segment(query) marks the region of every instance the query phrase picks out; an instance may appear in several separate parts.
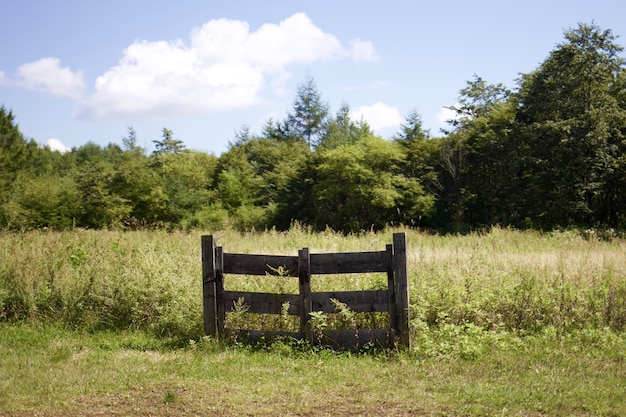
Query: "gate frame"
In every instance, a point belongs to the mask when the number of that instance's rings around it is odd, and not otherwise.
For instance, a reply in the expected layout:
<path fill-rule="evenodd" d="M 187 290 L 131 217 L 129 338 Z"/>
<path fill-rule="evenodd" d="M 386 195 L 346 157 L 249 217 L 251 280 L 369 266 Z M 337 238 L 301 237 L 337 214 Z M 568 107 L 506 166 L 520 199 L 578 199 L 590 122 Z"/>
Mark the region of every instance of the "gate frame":
<path fill-rule="evenodd" d="M 385 329 L 328 330 L 323 332 L 324 340 L 334 347 L 342 348 L 363 346 L 363 340 L 380 343 L 389 346 L 410 348 L 409 325 L 409 295 L 406 242 L 406 233 L 393 233 L 393 243 L 386 245 L 386 250 L 378 252 L 348 252 L 311 254 L 307 247 L 298 251 L 298 256 L 264 255 L 225 253 L 222 247 L 216 245 L 215 235 L 205 235 L 201 237 L 202 255 L 203 307 L 204 331 L 207 336 L 220 337 L 226 335 L 225 323 L 226 311 L 233 302 L 243 297 L 250 308 L 249 312 L 263 314 L 278 314 L 282 305 L 277 300 L 290 301 L 289 315 L 300 315 L 300 331 L 296 333 L 273 331 L 243 330 L 251 337 L 287 335 L 316 343 L 310 320 L 310 313 L 314 311 L 334 312 L 330 297 L 343 302 L 354 312 L 389 312 L 389 326 Z M 224 274 L 265 275 L 277 275 L 278 270 L 286 271 L 285 276 L 299 278 L 299 294 L 288 294 L 228 291 L 224 290 Z M 311 292 L 311 275 L 358 273 L 378 273 L 387 272 L 387 290 L 327 292 Z"/>

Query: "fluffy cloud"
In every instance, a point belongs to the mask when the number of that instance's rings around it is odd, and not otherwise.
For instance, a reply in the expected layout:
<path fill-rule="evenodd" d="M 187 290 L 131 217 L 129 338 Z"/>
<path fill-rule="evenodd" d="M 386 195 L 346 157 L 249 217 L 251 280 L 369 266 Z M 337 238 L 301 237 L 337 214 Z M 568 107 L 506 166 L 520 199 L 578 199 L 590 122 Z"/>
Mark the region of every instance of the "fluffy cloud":
<path fill-rule="evenodd" d="M 287 77 L 287 67 L 292 64 L 317 62 L 321 60 L 348 59 L 371 61 L 376 59 L 376 53 L 371 43 L 360 40 L 353 40 L 347 49 L 334 35 L 326 33 L 318 27 L 303 13 L 298 13 L 277 24 L 265 24 L 252 32 L 247 22 L 225 19 L 212 20 L 193 30 L 188 46 L 182 40 L 153 42 L 137 41 L 128 47 L 118 64 L 96 79 L 94 95 L 86 102 L 85 117 L 97 117 L 124 115 L 168 115 L 247 107 L 258 103 L 260 90 L 267 84 L 277 91 L 281 91 L 281 84 Z"/>
<path fill-rule="evenodd" d="M 356 120 L 362 119 L 366 121 L 374 131 L 376 131 L 392 127 L 396 127 L 402 124 L 404 120 L 400 112 L 396 107 L 390 106 L 381 102 L 370 105 L 362 106 L 352 111 L 351 116 Z"/>
<path fill-rule="evenodd" d="M 50 150 L 54 151 L 58 151 L 62 153 L 69 152 L 71 149 L 64 145 L 60 140 L 55 138 L 52 138 L 48 140 L 47 145 Z"/>
<path fill-rule="evenodd" d="M 29 89 L 67 97 L 74 99 L 79 99 L 83 96 L 85 89 L 85 85 L 81 72 L 74 72 L 66 67 L 61 67 L 59 58 L 43 58 L 38 60 L 19 66 L 16 72 L 17 77 L 9 83 Z"/>

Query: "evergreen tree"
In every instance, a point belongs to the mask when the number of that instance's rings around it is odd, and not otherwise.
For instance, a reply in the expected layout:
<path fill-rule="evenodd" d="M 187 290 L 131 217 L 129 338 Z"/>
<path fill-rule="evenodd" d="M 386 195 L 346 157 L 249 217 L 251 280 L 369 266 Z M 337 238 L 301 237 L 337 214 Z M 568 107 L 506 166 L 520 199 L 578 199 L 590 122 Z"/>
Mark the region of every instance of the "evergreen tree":
<path fill-rule="evenodd" d="M 303 83 L 298 86 L 297 92 L 292 111 L 289 113 L 283 129 L 283 136 L 304 140 L 311 148 L 316 146 L 323 128 L 325 120 L 328 114 L 328 105 L 322 101 L 321 96 L 312 77 L 308 77 Z"/>
<path fill-rule="evenodd" d="M 38 150 L 37 144 L 33 141 L 27 141 L 23 136 L 15 122 L 15 115 L 3 105 L 0 108 L 0 203 L 7 198 L 11 185 L 16 179 L 20 171 L 26 170 L 33 167 L 33 160 Z"/>
<path fill-rule="evenodd" d="M 347 103 L 343 103 L 339 110 L 336 114 L 334 118 L 330 118 L 324 125 L 323 129 L 320 132 L 319 139 L 317 145 L 318 148 L 332 149 L 342 145 L 353 144 L 364 138 L 373 134 L 368 124 L 362 120 L 358 122 L 353 121 L 350 115 L 350 108 Z"/>
<path fill-rule="evenodd" d="M 125 151 L 132 152 L 143 153 L 143 148 L 138 145 L 137 133 L 133 127 L 129 125 L 128 129 L 128 133 L 126 137 L 122 138 L 122 146 Z"/>
<path fill-rule="evenodd" d="M 555 49 L 536 71 L 526 75 L 521 79 L 520 104 L 517 119 L 523 130 L 524 147 L 528 152 L 525 175 L 528 186 L 524 191 L 528 200 L 526 206 L 530 217 L 538 224 L 545 227 L 572 225 L 588 226 L 615 225 L 621 208 L 615 205 L 615 193 L 623 193 L 623 181 L 613 175 L 622 169 L 625 148 L 626 108 L 619 96 L 623 96 L 624 62 L 619 55 L 623 48 L 615 43 L 615 37 L 610 30 L 602 30 L 595 25 L 580 24 L 577 28 L 566 32 L 566 41 Z"/>

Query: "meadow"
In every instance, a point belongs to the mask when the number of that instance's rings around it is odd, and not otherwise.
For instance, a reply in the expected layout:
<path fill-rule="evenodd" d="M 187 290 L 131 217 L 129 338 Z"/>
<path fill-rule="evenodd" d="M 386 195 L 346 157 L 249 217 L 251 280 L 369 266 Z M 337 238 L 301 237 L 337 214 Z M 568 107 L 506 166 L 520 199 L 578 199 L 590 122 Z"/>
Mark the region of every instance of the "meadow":
<path fill-rule="evenodd" d="M 0 233 L 0 393 L 0 415 L 304 415 L 311 416 L 334 415 L 626 415 L 626 242 L 621 238 L 571 231 L 544 233 L 495 228 L 483 233 L 441 236 L 407 229 L 412 351 L 335 352 L 285 340 L 257 345 L 203 338 L 202 328 L 200 232 L 141 231 L 137 232 L 78 230 L 63 232 Z M 215 232 L 217 242 L 229 252 L 294 255 L 299 248 L 308 247 L 312 253 L 383 250 L 395 230 L 346 236 L 329 231 L 316 233 L 295 225 L 289 232 L 240 233 L 233 231 Z M 378 289 L 386 282 L 377 274 L 312 279 L 313 290 Z M 289 291 L 291 280 L 226 276 L 226 286 L 249 291 Z M 270 324 L 277 318 L 240 315 L 235 318 L 252 327 Z"/>

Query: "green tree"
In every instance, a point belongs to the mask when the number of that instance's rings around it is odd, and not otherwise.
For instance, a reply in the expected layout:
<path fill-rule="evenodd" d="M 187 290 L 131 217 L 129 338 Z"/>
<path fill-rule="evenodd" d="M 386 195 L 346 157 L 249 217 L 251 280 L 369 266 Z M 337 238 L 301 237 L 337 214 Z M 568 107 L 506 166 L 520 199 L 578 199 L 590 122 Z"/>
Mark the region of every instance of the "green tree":
<path fill-rule="evenodd" d="M 131 209 L 124 221 L 125 226 L 135 228 L 150 226 L 163 221 L 168 203 L 168 197 L 165 190 L 165 186 L 162 173 L 154 169 L 152 159 L 144 153 L 143 149 L 137 146 L 135 138 L 131 143 L 124 142 L 124 150 L 121 156 L 114 165 L 114 178 L 112 182 L 112 192 L 127 202 Z"/>
<path fill-rule="evenodd" d="M 511 95 L 511 91 L 502 84 L 489 84 L 480 76 L 474 74 L 473 80 L 467 82 L 465 88 L 461 90 L 461 94 L 458 105 L 448 107 L 455 112 L 455 117 L 448 121 L 455 130 L 464 129 L 473 124 L 476 119 L 488 117 L 494 109 L 502 103 L 508 100 Z"/>
<path fill-rule="evenodd" d="M 198 212 L 203 211 L 215 202 L 214 193 L 211 189 L 216 166 L 216 161 L 214 156 L 195 151 L 188 151 L 183 154 L 177 155 L 168 162 L 167 173 L 167 180 L 164 187 L 167 197 L 167 207 L 164 220 L 178 226 L 182 221 L 185 228 L 199 223 L 199 219 L 195 216 Z"/>
<path fill-rule="evenodd" d="M 112 165 L 106 161 L 102 160 L 99 160 L 81 165 L 76 175 L 77 187 L 80 194 L 81 210 L 81 217 L 79 226 L 94 228 L 119 227 L 123 225 L 124 220 L 128 217 L 132 210 L 129 201 L 116 194 L 114 191 L 116 183 L 116 173 Z"/>
<path fill-rule="evenodd" d="M 0 204 L 7 201 L 12 184 L 16 179 L 21 171 L 29 169 L 33 167 L 33 160 L 38 150 L 38 145 L 32 140 L 28 141 L 24 138 L 18 126 L 15 122 L 15 115 L 3 105 L 0 108 Z"/>
<path fill-rule="evenodd" d="M 228 151 L 221 155 L 218 163 L 216 184 L 221 204 L 231 215 L 240 229 L 261 228 L 276 224 L 283 225 L 290 212 L 287 207 L 297 198 L 286 191 L 290 183 L 299 172 L 310 152 L 307 144 L 303 141 L 284 140 L 284 136 L 274 135 L 257 137 L 251 134 L 245 126 L 236 136 Z M 264 134 L 269 133 L 264 128 Z"/>
<path fill-rule="evenodd" d="M 432 155 L 434 151 L 433 145 L 435 141 L 430 140 L 429 132 L 425 131 L 423 127 L 421 116 L 417 111 L 413 110 L 405 117 L 405 123 L 401 125 L 400 130 L 393 136 L 393 140 L 400 145 L 404 152 L 403 172 L 407 176 L 418 179 L 425 183 L 434 181 L 434 169 L 432 166 Z"/>
<path fill-rule="evenodd" d="M 45 227 L 60 230 L 71 228 L 80 220 L 80 204 L 81 198 L 73 178 L 68 176 L 62 177 L 54 175 L 30 176 L 21 176 L 16 180 L 13 197 L 9 205 L 13 207 L 12 218 L 7 219 L 7 228 L 25 230 Z"/>
<path fill-rule="evenodd" d="M 183 141 L 178 139 L 173 139 L 173 132 L 167 128 L 163 128 L 162 133 L 162 140 L 153 140 L 156 149 L 153 151 L 153 155 L 156 165 L 161 167 L 163 176 L 165 179 L 167 170 L 166 166 L 168 161 L 174 156 L 183 153 L 186 149 Z"/>
<path fill-rule="evenodd" d="M 580 24 L 577 28 L 565 32 L 565 39 L 535 71 L 522 77 L 520 91 L 520 107 L 516 118 L 522 129 L 523 146 L 528 151 L 526 168 L 524 174 L 528 183 L 525 193 L 528 200 L 526 204 L 528 213 L 535 223 L 545 227 L 564 225 L 594 226 L 599 225 L 615 226 L 621 208 L 615 205 L 615 193 L 623 193 L 623 184 L 615 176 L 615 172 L 620 171 L 625 149 L 624 138 L 626 123 L 626 110 L 622 101 L 624 62 L 619 55 L 624 48 L 615 43 L 615 37 L 610 30 L 602 30 L 596 25 Z"/>
<path fill-rule="evenodd" d="M 320 135 L 323 130 L 324 123 L 328 113 L 328 105 L 322 101 L 320 93 L 312 77 L 308 77 L 303 83 L 298 86 L 297 92 L 292 111 L 289 113 L 283 129 L 283 135 L 289 137 L 303 140 L 312 148 L 316 146 Z"/>
<path fill-rule="evenodd" d="M 325 122 L 323 130 L 320 131 L 320 136 L 317 145 L 318 148 L 332 149 L 345 144 L 354 144 L 363 138 L 373 134 L 368 124 L 363 120 L 355 122 L 350 115 L 350 108 L 347 103 L 343 103 L 336 115 L 330 118 Z"/>
<path fill-rule="evenodd" d="M 439 148 L 440 142 L 430 138 L 429 132 L 424 130 L 421 115 L 415 110 L 411 110 L 405 118 L 405 123 L 401 125 L 400 129 L 393 137 L 393 141 L 399 145 L 403 153 L 403 157 L 400 163 L 401 171 L 405 177 L 418 184 L 417 193 L 419 199 L 425 191 L 431 196 L 436 196 L 440 190 L 441 183 L 438 181 L 437 172 L 435 167 L 439 158 Z M 409 221 L 403 221 L 410 225 L 415 224 L 424 216 L 422 214 L 418 216 L 412 216 Z"/>
<path fill-rule="evenodd" d="M 396 144 L 374 136 L 369 136 L 353 144 L 345 144 L 332 149 L 322 149 L 315 155 L 304 182 L 311 185 L 305 196 L 307 200 L 305 204 L 301 204 L 302 210 L 296 219 L 314 225 L 318 230 L 327 227 L 347 232 L 357 232 L 362 230 L 379 229 L 394 223 L 418 223 L 421 218 L 430 213 L 434 200 L 415 179 L 405 177 L 401 172 L 403 156 L 401 148 Z"/>
<path fill-rule="evenodd" d="M 152 140 L 155 145 L 155 149 L 154 154 L 158 155 L 179 154 L 183 152 L 186 148 L 183 141 L 178 139 L 173 139 L 173 133 L 170 129 L 164 128 L 162 130 L 162 140 Z"/>
<path fill-rule="evenodd" d="M 48 222 L 40 225 L 36 221 L 37 216 L 33 207 L 23 207 L 26 199 L 22 193 L 27 193 L 30 189 L 25 185 L 30 182 L 33 186 L 39 184 L 42 176 L 51 174 L 50 170 L 54 168 L 59 161 L 55 153 L 46 148 L 42 148 L 33 140 L 26 140 L 23 136 L 15 122 L 15 115 L 3 105 L 0 108 L 0 227 L 7 228 L 16 228 L 20 229 L 43 226 L 49 226 Z"/>
<path fill-rule="evenodd" d="M 442 148 L 441 173 L 440 178 L 448 178 L 447 186 L 450 191 L 447 195 L 454 221 L 473 226 L 484 226 L 496 224 L 508 225 L 520 222 L 520 164 L 522 160 L 514 122 L 517 106 L 516 96 L 501 84 L 489 84 L 480 77 L 475 76 L 460 93 L 459 105 L 451 108 L 456 112 L 456 116 L 451 122 L 454 129 L 449 135 Z"/>
<path fill-rule="evenodd" d="M 138 144 L 137 134 L 135 130 L 132 126 L 128 126 L 128 134 L 122 140 L 122 147 L 125 151 L 137 153 L 143 153 L 144 149 L 140 146 Z"/>

